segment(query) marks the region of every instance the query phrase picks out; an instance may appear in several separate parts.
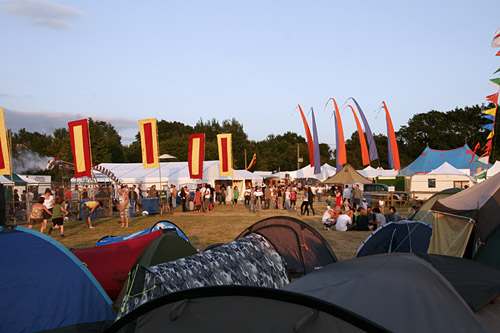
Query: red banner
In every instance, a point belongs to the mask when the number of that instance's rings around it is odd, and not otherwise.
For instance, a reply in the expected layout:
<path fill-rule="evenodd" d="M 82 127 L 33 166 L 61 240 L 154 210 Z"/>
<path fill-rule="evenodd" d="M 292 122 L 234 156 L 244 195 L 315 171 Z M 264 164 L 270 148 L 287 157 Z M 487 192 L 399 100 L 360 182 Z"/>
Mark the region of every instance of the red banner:
<path fill-rule="evenodd" d="M 73 155 L 75 171 L 75 178 L 86 177 L 84 176 L 91 177 L 92 175 L 92 159 L 91 154 L 90 139 L 88 127 L 88 122 L 86 118 L 81 120 L 73 121 L 68 123 L 72 151 Z"/>
<path fill-rule="evenodd" d="M 219 155 L 220 171 L 220 176 L 232 176 L 233 159 L 232 156 L 232 134 L 217 134 L 218 146 Z"/>
<path fill-rule="evenodd" d="M 204 132 L 199 134 L 191 134 L 189 138 L 188 166 L 191 179 L 203 179 L 203 173 L 204 151 L 204 146 L 205 136 Z"/>

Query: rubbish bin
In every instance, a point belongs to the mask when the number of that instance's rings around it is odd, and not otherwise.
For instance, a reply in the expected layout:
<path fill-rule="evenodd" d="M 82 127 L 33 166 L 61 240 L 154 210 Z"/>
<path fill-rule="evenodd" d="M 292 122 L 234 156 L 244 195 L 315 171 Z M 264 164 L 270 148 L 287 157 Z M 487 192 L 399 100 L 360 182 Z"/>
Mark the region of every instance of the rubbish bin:
<path fill-rule="evenodd" d="M 149 215 L 154 214 L 158 214 L 159 210 L 159 198 L 144 198 L 143 201 L 143 211 L 147 211 Z"/>
<path fill-rule="evenodd" d="M 134 217 L 135 204 L 136 202 L 135 200 L 131 200 L 129 199 L 130 206 L 129 213 L 129 217 Z"/>

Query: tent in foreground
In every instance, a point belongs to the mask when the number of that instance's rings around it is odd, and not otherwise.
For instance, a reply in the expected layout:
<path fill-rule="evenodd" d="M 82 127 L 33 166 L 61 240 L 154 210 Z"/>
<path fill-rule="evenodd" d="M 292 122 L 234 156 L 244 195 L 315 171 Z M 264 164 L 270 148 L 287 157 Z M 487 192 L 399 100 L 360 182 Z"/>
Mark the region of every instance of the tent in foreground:
<path fill-rule="evenodd" d="M 100 329 L 105 327 L 104 321 L 113 321 L 115 315 L 111 308 L 111 301 L 102 288 L 86 267 L 68 250 L 53 239 L 33 230 L 21 227 L 4 228 L 0 227 L 0 264 L 2 268 L 0 291 L 2 298 L 0 305 L 1 320 L 0 325 L 2 332 L 35 332 L 70 327 L 75 330 L 82 327 Z"/>
<path fill-rule="evenodd" d="M 164 296 L 142 306 L 113 323 L 107 332 L 127 332 L 134 331 L 153 332 L 157 331 L 202 333 L 209 332 L 319 332 L 386 332 L 386 330 L 363 317 L 333 304 L 328 303 L 307 296 L 281 290 L 246 286 L 219 286 L 186 290 Z"/>
<path fill-rule="evenodd" d="M 102 246 L 89 248 L 72 250 L 73 254 L 85 264 L 96 278 L 112 300 L 116 299 L 125 282 L 134 263 L 150 242 L 164 233 L 162 228 L 156 231 L 136 238 Z"/>
<path fill-rule="evenodd" d="M 346 164 L 343 168 L 334 175 L 322 182 L 322 184 L 330 185 L 339 184 L 346 184 L 355 183 L 368 184 L 373 183 L 369 179 L 364 177 L 360 174 L 350 165 Z"/>
<path fill-rule="evenodd" d="M 243 231 L 236 239 L 244 237 L 250 234 L 257 234 L 265 237 L 282 257 L 285 261 L 288 274 L 292 277 L 296 277 L 304 275 L 314 270 L 315 268 L 325 266 L 338 261 L 333 251 L 326 240 L 313 228 L 307 224 L 295 218 L 283 216 L 275 216 L 257 222 Z"/>
<path fill-rule="evenodd" d="M 475 234 L 471 235 L 473 240 L 485 243 L 487 238 L 500 223 L 497 215 L 500 210 L 500 174 L 497 174 L 480 183 L 453 195 L 435 202 L 431 209 L 435 212 L 435 220 L 433 233 L 429 250 L 429 253 L 442 254 L 463 257 L 472 232 L 475 226 Z"/>
<path fill-rule="evenodd" d="M 171 222 L 167 221 L 158 221 L 153 227 L 145 229 L 141 231 L 136 232 L 132 234 L 121 236 L 106 236 L 100 239 L 95 245 L 96 247 L 99 246 L 111 244 L 122 241 L 136 238 L 153 232 L 159 229 L 163 229 L 164 233 L 174 233 L 185 239 L 185 240 L 189 242 L 188 238 L 185 234 L 178 226 Z"/>
<path fill-rule="evenodd" d="M 144 279 L 140 281 L 135 280 L 128 290 L 130 297 L 125 298 L 120 308 L 120 316 L 125 315 L 140 306 L 164 295 L 192 288 L 225 285 L 240 285 L 273 288 L 280 288 L 289 282 L 282 258 L 265 238 L 254 234 L 248 236 L 195 255 L 150 267 L 139 266 L 140 274 L 144 274 Z"/>
<path fill-rule="evenodd" d="M 391 222 L 384 225 L 371 234 L 362 244 L 357 251 L 357 257 L 386 253 L 400 252 L 413 253 L 427 253 L 432 232 L 432 227 L 423 222 L 417 221 L 400 221 L 398 222 Z"/>
<path fill-rule="evenodd" d="M 344 308 L 364 317 L 393 332 L 470 332 L 497 331 L 500 326 L 500 272 L 485 265 L 466 259 L 436 255 L 400 253 L 392 253 L 359 258 L 344 261 L 322 268 L 287 285 L 283 289 L 317 298 Z"/>

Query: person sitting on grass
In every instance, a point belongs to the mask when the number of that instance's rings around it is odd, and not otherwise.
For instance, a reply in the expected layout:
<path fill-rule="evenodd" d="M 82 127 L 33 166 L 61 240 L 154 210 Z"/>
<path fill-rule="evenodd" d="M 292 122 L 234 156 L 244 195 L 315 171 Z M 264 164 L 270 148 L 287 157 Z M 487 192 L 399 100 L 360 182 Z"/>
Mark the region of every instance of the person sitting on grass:
<path fill-rule="evenodd" d="M 94 228 L 91 223 L 91 216 L 95 209 L 101 205 L 101 203 L 97 201 L 87 201 L 82 204 L 82 214 L 86 221 L 86 225 L 85 228 L 93 229 Z"/>
<path fill-rule="evenodd" d="M 339 231 L 346 231 L 351 230 L 352 225 L 353 211 L 352 209 L 349 209 L 346 213 L 339 216 L 335 225 L 336 230 Z"/>
<path fill-rule="evenodd" d="M 32 229 L 34 224 L 41 224 L 41 228 L 43 227 L 44 213 L 45 211 L 46 216 L 52 216 L 52 214 L 43 204 L 45 200 L 43 196 L 40 196 L 37 202 L 33 204 L 31 208 L 31 212 L 28 224 L 28 228 Z M 41 232 L 43 232 L 42 229 Z"/>
<path fill-rule="evenodd" d="M 54 229 L 60 229 L 60 233 L 61 237 L 65 237 L 64 232 L 64 217 L 68 214 L 65 208 L 64 209 L 65 201 L 63 197 L 56 197 L 56 202 L 53 208 L 53 212 L 52 217 L 53 226 L 49 228 L 48 233 L 50 236 Z"/>
<path fill-rule="evenodd" d="M 323 215 L 322 220 L 322 222 L 325 226 L 325 230 L 330 230 L 330 227 L 336 224 L 336 221 L 340 213 L 340 211 L 332 209 L 328 209 Z"/>

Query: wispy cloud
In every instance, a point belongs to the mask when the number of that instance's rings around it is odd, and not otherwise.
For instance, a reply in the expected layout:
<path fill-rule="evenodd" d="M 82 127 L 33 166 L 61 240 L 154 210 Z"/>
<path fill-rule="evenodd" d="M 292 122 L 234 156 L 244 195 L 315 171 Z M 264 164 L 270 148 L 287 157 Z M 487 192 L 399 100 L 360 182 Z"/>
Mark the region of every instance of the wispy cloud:
<path fill-rule="evenodd" d="M 63 113 L 36 111 L 32 112 L 26 111 L 20 111 L 9 109 L 5 109 L 5 115 L 6 127 L 15 132 L 24 127 L 27 131 L 52 134 L 55 129 L 60 128 L 67 128 L 70 121 L 87 118 L 91 118 L 95 120 L 109 122 L 122 137 L 122 144 L 130 144 L 135 138 L 135 136 L 139 130 L 137 120 L 124 118 L 101 116 L 86 114 Z"/>
<path fill-rule="evenodd" d="M 34 25 L 44 26 L 55 29 L 63 29 L 70 28 L 74 25 L 70 21 L 84 16 L 84 13 L 77 9 L 67 6 L 58 4 L 48 0 L 0 0 L 0 5 L 3 10 L 19 16 L 25 17 L 31 20 Z"/>

